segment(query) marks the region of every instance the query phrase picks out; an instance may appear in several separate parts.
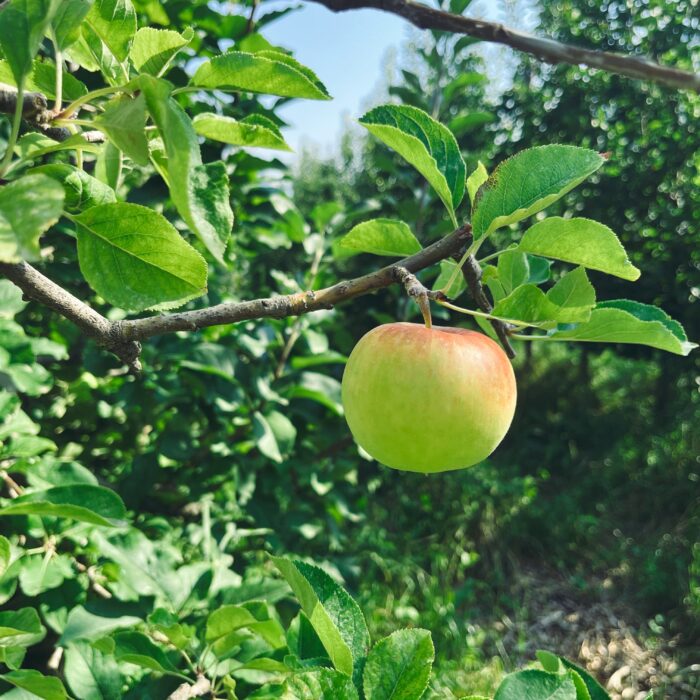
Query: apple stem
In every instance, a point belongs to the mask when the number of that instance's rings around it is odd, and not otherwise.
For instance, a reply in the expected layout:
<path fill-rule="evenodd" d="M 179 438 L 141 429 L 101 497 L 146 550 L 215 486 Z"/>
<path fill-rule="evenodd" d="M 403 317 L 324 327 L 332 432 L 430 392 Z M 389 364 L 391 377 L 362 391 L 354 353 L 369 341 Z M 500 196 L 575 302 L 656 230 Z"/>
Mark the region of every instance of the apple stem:
<path fill-rule="evenodd" d="M 396 281 L 403 284 L 408 295 L 414 299 L 421 311 L 426 328 L 432 328 L 432 320 L 430 308 L 430 300 L 439 301 L 445 299 L 444 293 L 437 291 L 433 291 L 429 290 L 419 281 L 415 275 L 411 273 L 404 267 L 396 266 L 394 269 L 394 277 Z"/>

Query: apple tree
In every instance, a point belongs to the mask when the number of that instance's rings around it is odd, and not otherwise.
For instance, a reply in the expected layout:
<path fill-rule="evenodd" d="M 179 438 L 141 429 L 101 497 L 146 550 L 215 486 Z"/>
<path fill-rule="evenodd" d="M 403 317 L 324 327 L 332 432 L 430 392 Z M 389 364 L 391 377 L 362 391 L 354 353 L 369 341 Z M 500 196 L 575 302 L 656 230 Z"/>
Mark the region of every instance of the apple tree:
<path fill-rule="evenodd" d="M 367 217 L 344 231 L 333 225 L 336 209 L 323 202 L 312 213 L 314 233 L 284 192 L 265 191 L 262 168 L 245 149 L 288 150 L 274 106 L 257 98 L 327 100 L 331 96 L 314 71 L 263 38 L 264 16 L 217 13 L 205 3 L 132 2 L 128 0 L 7 0 L 0 5 L 0 110 L 9 116 L 0 172 L 1 371 L 6 389 L 0 396 L 3 494 L 0 519 L 8 524 L 0 540 L 0 658 L 7 697 L 78 698 L 161 697 L 420 699 L 427 689 L 435 652 L 428 630 L 403 629 L 372 644 L 362 612 L 347 592 L 325 570 L 296 559 L 272 558 L 265 578 L 235 572 L 226 546 L 236 533 L 212 537 L 210 505 L 205 501 L 190 532 L 190 556 L 167 537 L 157 539 L 155 519 L 139 521 L 139 508 L 127 508 L 122 495 L 96 478 L 89 463 L 52 457 L 55 446 L 23 409 L 17 394 L 43 395 L 52 385 L 40 358 L 66 359 L 66 347 L 52 338 L 34 336 L 13 319 L 26 305 L 71 323 L 75 336 L 117 358 L 109 367 L 102 358 L 95 365 L 120 376 L 149 375 L 143 347 L 156 342 L 187 344 L 197 331 L 220 332 L 255 320 L 303 317 L 397 284 L 419 305 L 426 327 L 417 329 L 435 345 L 472 332 L 444 333 L 432 325 L 432 309 L 472 319 L 512 384 L 511 359 L 521 343 L 629 342 L 685 356 L 694 348 L 680 324 L 658 307 L 624 299 L 599 299 L 586 271 L 595 270 L 633 283 L 641 274 L 605 221 L 544 215 L 548 207 L 590 178 L 604 178 L 607 154 L 573 144 L 552 143 L 523 149 L 488 172 L 481 162 L 469 170 L 452 131 L 418 105 L 377 105 L 358 120 L 373 138 L 412 165 L 443 207 L 445 236 L 426 243 L 403 220 Z M 548 61 L 581 64 L 697 92 L 698 76 L 644 60 L 577 48 L 467 19 L 458 0 L 442 11 L 411 2 L 327 0 L 334 11 L 372 7 L 396 12 L 422 28 L 507 44 Z M 405 414 L 380 441 L 410 442 L 421 427 L 412 409 L 430 380 L 422 370 L 453 372 L 450 362 L 491 362 L 465 352 L 416 364 L 420 351 L 404 353 L 405 367 L 387 347 L 378 347 L 369 358 L 396 391 L 371 394 L 371 409 L 386 415 L 403 399 Z M 608 697 L 596 680 L 567 660 L 542 651 L 538 667 L 508 675 L 496 692 L 496 700 L 549 697 L 576 700 Z M 307 261 L 308 274 L 263 298 L 242 299 L 221 280 L 260 276 L 255 257 L 235 244 L 237 226 L 262 237 L 272 250 L 291 248 Z M 230 385 L 216 398 L 242 430 L 230 436 L 279 464 L 296 429 L 284 412 L 254 404 L 245 417 L 236 414 L 237 388 Z M 387 265 L 346 280 L 319 266 L 329 258 L 340 262 L 360 252 L 394 259 Z M 310 371 L 294 392 L 341 411 L 338 389 Z M 203 354 L 216 357 L 210 380 L 226 382 L 235 369 L 219 350 L 201 347 L 179 367 L 197 371 Z M 497 399 L 496 378 L 468 386 L 474 400 L 456 412 Z M 452 468 L 479 460 L 501 440 L 513 410 L 472 460 L 460 453 Z M 293 324 L 274 372 L 279 379 L 304 328 Z M 355 403 L 368 373 L 360 370 L 348 408 L 362 423 L 370 406 Z M 307 367 L 333 359 L 333 347 L 309 355 Z M 177 13 L 188 29 L 168 29 L 169 12 Z M 299 604 L 291 616 L 284 607 L 290 592 Z M 234 40 L 225 50 L 207 32 Z M 78 263 L 79 273 L 59 269 L 65 260 Z M 255 190 L 245 202 L 231 197 L 247 189 Z M 273 387 L 264 387 L 264 399 L 278 401 Z M 242 343 L 255 358 L 255 338 Z M 145 400 L 156 385 L 130 399 Z"/>

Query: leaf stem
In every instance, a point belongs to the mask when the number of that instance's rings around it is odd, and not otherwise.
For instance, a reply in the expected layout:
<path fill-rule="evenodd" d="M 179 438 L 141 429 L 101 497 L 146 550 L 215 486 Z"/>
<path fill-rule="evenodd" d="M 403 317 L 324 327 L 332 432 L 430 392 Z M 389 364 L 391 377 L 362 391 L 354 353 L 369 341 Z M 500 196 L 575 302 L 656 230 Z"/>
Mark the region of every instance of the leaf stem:
<path fill-rule="evenodd" d="M 499 321 L 503 323 L 514 325 L 521 327 L 527 327 L 531 325 L 518 320 L 508 319 L 495 316 L 489 313 L 478 311 L 457 306 L 448 301 L 437 298 L 435 301 L 439 304 L 454 311 L 456 311 L 464 314 L 495 321 Z M 513 335 L 509 337 L 520 337 L 517 335 Z"/>
<path fill-rule="evenodd" d="M 11 162 L 14 150 L 17 140 L 23 111 L 24 97 L 24 81 L 22 81 L 18 87 L 17 92 L 17 99 L 10 136 L 7 143 L 7 147 L 0 169 L 0 177 L 6 172 Z"/>
<path fill-rule="evenodd" d="M 449 279 L 446 285 L 444 285 L 441 291 L 446 294 L 449 289 L 451 289 L 457 277 L 461 272 L 462 267 L 469 256 L 476 254 L 476 253 L 483 242 L 484 238 L 474 240 L 463 255 Z"/>
<path fill-rule="evenodd" d="M 55 82 L 55 105 L 54 109 L 56 113 L 60 112 L 62 106 L 63 84 L 63 56 L 55 35 L 55 31 L 51 28 L 50 38 L 54 48 L 54 55 L 56 67 Z"/>
<path fill-rule="evenodd" d="M 94 99 L 117 92 L 125 90 L 126 86 L 122 85 L 120 86 L 111 86 L 91 91 L 70 103 L 57 117 L 64 118 L 69 117 L 84 105 L 90 102 Z"/>
<path fill-rule="evenodd" d="M 504 248 L 482 258 L 478 260 L 479 264 L 482 264 L 490 261 L 496 258 L 508 250 L 512 250 L 512 248 Z"/>

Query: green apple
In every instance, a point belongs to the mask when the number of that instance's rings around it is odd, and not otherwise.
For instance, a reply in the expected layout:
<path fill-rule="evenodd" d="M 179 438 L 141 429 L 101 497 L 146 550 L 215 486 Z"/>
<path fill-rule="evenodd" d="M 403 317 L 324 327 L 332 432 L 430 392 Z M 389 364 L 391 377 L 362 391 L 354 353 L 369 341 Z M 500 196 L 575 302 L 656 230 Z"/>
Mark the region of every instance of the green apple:
<path fill-rule="evenodd" d="M 357 443 L 381 463 L 396 469 L 427 473 L 465 468 L 484 460 L 501 442 L 512 422 L 516 403 L 516 383 L 511 363 L 499 345 L 484 334 L 460 328 L 432 327 L 409 323 L 392 323 L 377 327 L 361 338 L 349 357 L 342 380 L 342 398 L 347 422 Z"/>

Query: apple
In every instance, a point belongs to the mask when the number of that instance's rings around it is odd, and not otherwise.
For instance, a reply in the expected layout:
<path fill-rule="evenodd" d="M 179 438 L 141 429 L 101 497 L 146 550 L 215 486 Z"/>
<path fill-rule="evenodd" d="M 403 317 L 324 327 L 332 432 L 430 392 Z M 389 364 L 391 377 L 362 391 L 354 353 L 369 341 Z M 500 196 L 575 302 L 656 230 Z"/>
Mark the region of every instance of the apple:
<path fill-rule="evenodd" d="M 378 461 L 395 469 L 426 473 L 432 473 L 469 467 L 483 460 L 494 451 L 505 435 L 512 421 L 516 403 L 516 383 L 511 363 L 499 345 L 484 334 L 460 328 L 426 326 L 412 323 L 390 323 L 375 328 L 361 338 L 349 357 L 342 380 L 342 399 L 348 424 L 356 442 Z"/>

